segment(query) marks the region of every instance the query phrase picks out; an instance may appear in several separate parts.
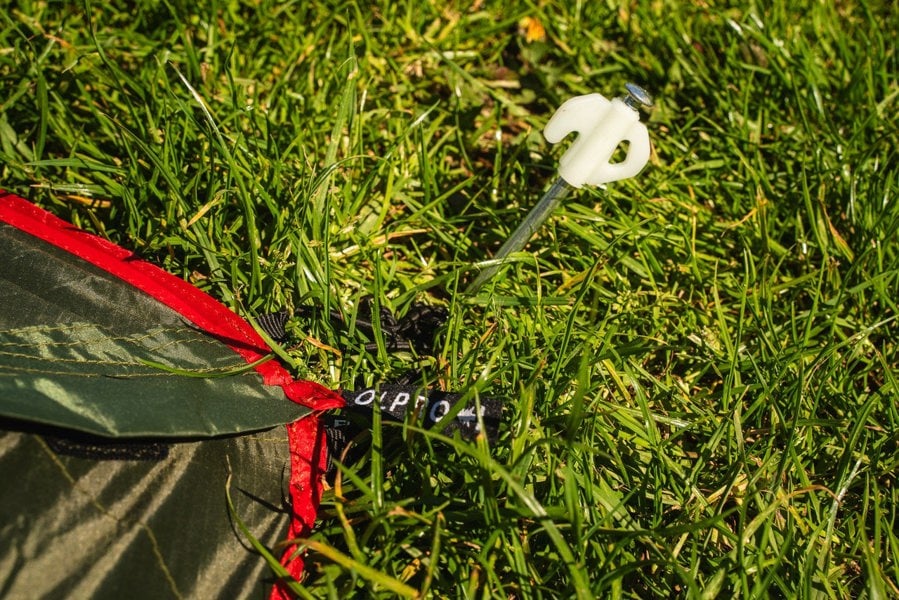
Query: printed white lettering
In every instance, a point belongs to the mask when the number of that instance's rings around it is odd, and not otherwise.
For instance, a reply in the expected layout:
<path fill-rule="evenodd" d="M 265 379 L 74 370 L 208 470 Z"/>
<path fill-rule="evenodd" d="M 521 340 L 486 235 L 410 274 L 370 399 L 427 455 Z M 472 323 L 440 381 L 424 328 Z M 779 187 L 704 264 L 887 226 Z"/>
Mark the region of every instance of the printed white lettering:
<path fill-rule="evenodd" d="M 356 405 L 365 406 L 370 405 L 374 399 L 375 395 L 375 391 L 372 389 L 368 389 L 358 395 L 354 398 L 354 402 Z"/>
<path fill-rule="evenodd" d="M 475 409 L 474 407 L 470 407 L 462 410 L 458 413 L 457 419 L 461 421 L 476 421 Z M 483 416 L 483 406 L 481 413 Z"/>
<path fill-rule="evenodd" d="M 432 421 L 437 422 L 444 416 L 448 413 L 451 407 L 448 401 L 444 400 L 439 401 L 434 403 L 430 411 L 429 416 Z M 438 409 L 440 410 L 438 415 Z"/>
<path fill-rule="evenodd" d="M 470 407 L 460 411 L 457 416 L 457 420 L 474 426 L 474 431 L 480 433 L 480 425 L 477 421 L 477 417 L 475 413 L 475 407 Z M 481 406 L 479 415 L 484 416 L 484 407 Z"/>
<path fill-rule="evenodd" d="M 397 393 L 392 402 L 389 409 L 391 412 L 395 410 L 399 407 L 405 407 L 408 403 L 410 396 L 408 393 L 404 392 Z"/>

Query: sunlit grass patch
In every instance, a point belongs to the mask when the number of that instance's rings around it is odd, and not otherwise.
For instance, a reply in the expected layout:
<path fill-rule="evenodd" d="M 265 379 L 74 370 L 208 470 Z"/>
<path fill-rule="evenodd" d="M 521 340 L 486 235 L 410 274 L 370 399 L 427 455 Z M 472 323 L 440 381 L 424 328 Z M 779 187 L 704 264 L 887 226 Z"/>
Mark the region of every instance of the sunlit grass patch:
<path fill-rule="evenodd" d="M 216 295 L 246 316 L 284 309 L 310 309 L 290 321 L 287 348 L 301 375 L 337 388 L 395 380 L 408 374 L 435 387 L 505 398 L 504 428 L 495 444 L 449 440 L 385 422 L 366 439 L 372 448 L 326 497 L 304 587 L 314 597 L 366 597 L 411 589 L 441 597 L 891 596 L 899 594 L 897 519 L 897 249 L 897 60 L 893 40 L 899 21 L 889 3 L 806 3 L 758 8 L 655 3 L 356 4 L 262 3 L 88 3 L 74 9 L 57 3 L 20 2 L 0 19 L 0 185 L 128 247 Z M 552 181 L 559 153 L 539 133 L 556 106 L 573 95 L 595 92 L 617 96 L 629 80 L 652 91 L 657 105 L 647 116 L 654 156 L 640 177 L 572 195 L 514 263 L 472 299 L 460 293 Z M 433 356 L 389 352 L 353 327 L 366 297 L 400 317 L 415 303 L 443 305 L 450 313 Z"/>

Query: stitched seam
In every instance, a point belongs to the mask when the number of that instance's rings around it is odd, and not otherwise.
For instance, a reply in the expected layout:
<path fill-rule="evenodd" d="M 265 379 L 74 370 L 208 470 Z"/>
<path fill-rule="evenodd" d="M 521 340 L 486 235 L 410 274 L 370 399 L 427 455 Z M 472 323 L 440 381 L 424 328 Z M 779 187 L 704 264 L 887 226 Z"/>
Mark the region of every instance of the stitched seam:
<path fill-rule="evenodd" d="M 180 328 L 176 329 L 157 329 L 140 336 L 112 336 L 89 340 L 34 342 L 0 341 L 0 347 L 13 347 L 17 346 L 36 347 L 59 347 L 86 346 L 113 341 L 139 343 L 166 333 L 170 334 L 197 333 L 197 331 L 189 328 Z M 219 344 L 220 342 L 208 336 L 198 336 L 188 337 L 171 340 L 158 346 L 147 346 L 151 349 L 162 348 L 172 344 L 183 343 L 194 343 Z M 61 332 L 70 333 L 74 330 L 81 329 L 98 329 L 85 326 L 77 328 L 32 328 L 0 331 L 0 335 L 7 334 L 21 335 L 20 331 L 35 330 L 42 332 Z"/>
<path fill-rule="evenodd" d="M 0 369 L 0 376 L 13 376 L 17 373 L 28 373 L 44 375 L 52 375 L 82 377 L 138 378 L 143 377 L 183 377 L 175 373 L 164 371 L 149 371 L 141 373 L 123 373 L 98 371 L 94 372 L 79 372 L 44 369 L 32 367 L 25 367 L 10 365 L 3 365 Z M 245 365 L 239 365 L 234 367 L 224 367 L 197 369 L 183 369 L 194 373 L 220 373 L 231 368 L 239 368 Z M 116 366 L 130 366 L 144 368 L 152 368 L 140 363 L 124 363 Z M 254 370 L 244 373 L 235 373 L 228 378 L 255 374 Z"/>

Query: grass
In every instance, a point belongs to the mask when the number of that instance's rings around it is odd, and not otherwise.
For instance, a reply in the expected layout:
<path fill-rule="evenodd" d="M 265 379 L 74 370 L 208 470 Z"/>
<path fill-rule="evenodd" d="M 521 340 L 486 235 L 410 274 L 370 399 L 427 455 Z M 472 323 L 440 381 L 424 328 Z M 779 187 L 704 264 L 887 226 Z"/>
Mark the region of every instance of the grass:
<path fill-rule="evenodd" d="M 437 597 L 899 597 L 899 408 L 896 291 L 899 287 L 899 171 L 895 34 L 899 15 L 888 2 L 738 4 L 479 2 L 239 2 L 55 3 L 22 1 L 0 16 L 0 185 L 132 249 L 217 296 L 246 316 L 298 306 L 340 311 L 353 324 L 364 296 L 402 316 L 415 301 L 446 306 L 450 314 L 433 357 L 395 352 L 320 318 L 295 318 L 289 351 L 298 375 L 340 388 L 391 380 L 411 371 L 432 386 L 507 400 L 500 440 L 466 443 L 406 426 L 377 425 L 364 463 L 347 468 L 325 499 L 303 586 L 311 597 L 370 597 L 409 593 Z M 626 80 L 644 84 L 658 100 L 647 120 L 655 151 L 640 177 L 574 194 L 510 267 L 472 299 L 459 293 L 551 182 L 561 148 L 549 147 L 539 133 L 556 106 L 571 96 L 593 92 L 618 96 Z M 380 449 L 387 435 L 402 440 L 391 453 Z"/>

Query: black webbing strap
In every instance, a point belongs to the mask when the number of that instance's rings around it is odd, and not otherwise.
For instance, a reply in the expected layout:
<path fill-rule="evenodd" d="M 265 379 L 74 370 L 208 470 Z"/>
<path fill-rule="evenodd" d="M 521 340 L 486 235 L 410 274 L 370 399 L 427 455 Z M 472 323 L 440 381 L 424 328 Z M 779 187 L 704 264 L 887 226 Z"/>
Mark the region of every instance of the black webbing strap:
<path fill-rule="evenodd" d="M 355 391 L 344 391 L 342 394 L 348 405 L 338 414 L 331 413 L 325 416 L 325 425 L 328 436 L 329 456 L 340 460 L 342 456 L 348 456 L 345 462 L 352 462 L 361 451 L 361 447 L 347 452 L 347 446 L 362 432 L 371 428 L 373 411 L 379 406 L 382 419 L 400 422 L 407 420 L 424 429 L 432 429 L 449 436 L 457 434 L 464 440 L 472 441 L 482 434 L 490 441 L 496 440 L 502 415 L 502 403 L 494 398 L 481 397 L 476 400 L 472 397 L 462 404 L 463 394 L 427 390 L 414 386 L 389 384 Z"/>
<path fill-rule="evenodd" d="M 502 406 L 500 400 L 484 397 L 463 399 L 462 394 L 426 390 L 419 386 L 402 384 L 410 379 L 400 379 L 402 383 L 386 384 L 354 391 L 342 392 L 347 405 L 342 411 L 325 415 L 324 420 L 328 435 L 328 444 L 331 458 L 347 457 L 347 462 L 351 462 L 363 449 L 356 447 L 345 453 L 353 440 L 363 432 L 371 429 L 374 406 L 379 407 L 382 418 L 399 422 L 409 421 L 425 429 L 434 429 L 448 436 L 459 435 L 463 440 L 473 441 L 481 434 L 491 441 L 496 439 L 502 415 Z M 374 319 L 378 320 L 379 328 L 388 351 L 414 349 L 418 354 L 427 355 L 434 353 L 435 340 L 448 316 L 446 308 L 416 303 L 399 319 L 383 307 L 376 311 L 370 297 L 361 301 L 354 321 L 355 329 L 372 341 L 375 335 Z M 286 323 L 294 315 L 287 311 L 257 316 L 257 323 L 275 340 L 280 342 L 287 338 Z M 301 307 L 295 315 L 317 318 L 323 318 L 311 307 Z M 327 317 L 338 327 L 346 326 L 340 314 L 333 311 Z M 361 346 L 370 350 L 377 346 L 373 343 Z"/>

